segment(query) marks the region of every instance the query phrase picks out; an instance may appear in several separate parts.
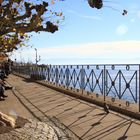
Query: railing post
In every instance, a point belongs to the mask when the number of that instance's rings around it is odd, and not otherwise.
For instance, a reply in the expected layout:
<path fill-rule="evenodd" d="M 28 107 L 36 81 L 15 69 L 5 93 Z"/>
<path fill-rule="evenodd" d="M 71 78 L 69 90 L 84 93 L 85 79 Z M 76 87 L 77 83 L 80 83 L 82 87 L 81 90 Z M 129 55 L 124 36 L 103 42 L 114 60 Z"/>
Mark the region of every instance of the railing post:
<path fill-rule="evenodd" d="M 56 86 L 59 82 L 59 72 L 57 67 L 56 65 L 55 72 L 55 80 Z"/>
<path fill-rule="evenodd" d="M 18 68 L 19 66 L 19 74 L 21 74 L 21 66 L 19 64 Z"/>
<path fill-rule="evenodd" d="M 66 84 L 68 90 L 69 84 L 69 79 L 70 73 L 68 68 L 68 64 L 67 66 L 66 71 L 66 80 L 65 84 Z"/>
<path fill-rule="evenodd" d="M 83 91 L 85 87 L 85 73 L 83 65 L 82 64 L 81 73 L 81 87 L 80 87 L 82 91 L 82 95 L 83 93 Z"/>
<path fill-rule="evenodd" d="M 139 113 L 140 111 L 140 64 L 139 66 Z"/>
<path fill-rule="evenodd" d="M 47 79 L 49 83 L 50 81 L 50 73 L 51 65 L 48 65 L 47 71 L 48 77 Z"/>
<path fill-rule="evenodd" d="M 30 78 L 31 77 L 30 66 L 29 64 L 28 66 L 28 77 Z"/>
<path fill-rule="evenodd" d="M 107 85 L 106 81 L 107 83 L 106 78 L 106 66 L 104 64 L 104 71 L 103 76 L 104 74 L 103 78 L 104 76 L 104 83 L 103 81 L 104 87 L 104 91 L 103 89 L 104 93 L 103 91 L 104 101 L 105 104 L 106 96 L 106 83 Z"/>

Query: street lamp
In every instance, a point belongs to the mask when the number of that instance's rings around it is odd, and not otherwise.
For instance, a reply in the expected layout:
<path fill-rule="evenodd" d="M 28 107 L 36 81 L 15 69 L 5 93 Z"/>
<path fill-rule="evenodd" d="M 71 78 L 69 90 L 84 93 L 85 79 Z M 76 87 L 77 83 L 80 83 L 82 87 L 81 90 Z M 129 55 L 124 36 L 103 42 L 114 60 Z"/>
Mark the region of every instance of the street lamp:
<path fill-rule="evenodd" d="M 36 55 L 36 59 L 35 57 L 36 66 L 37 64 L 41 59 L 40 54 L 38 59 L 38 56 L 37 49 L 35 47 Z"/>
<path fill-rule="evenodd" d="M 36 57 L 35 60 L 37 66 L 37 49 L 35 48 L 36 53 Z"/>

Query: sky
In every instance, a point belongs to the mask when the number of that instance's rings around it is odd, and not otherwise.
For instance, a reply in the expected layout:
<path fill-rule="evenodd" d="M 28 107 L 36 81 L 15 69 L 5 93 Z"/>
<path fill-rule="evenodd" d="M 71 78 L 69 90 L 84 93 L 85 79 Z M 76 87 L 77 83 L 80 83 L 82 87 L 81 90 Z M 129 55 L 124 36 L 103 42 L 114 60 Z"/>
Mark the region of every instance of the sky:
<path fill-rule="evenodd" d="M 19 62 L 30 62 L 35 63 L 35 59 L 36 53 L 35 48 L 37 49 L 38 57 L 40 54 L 41 58 L 39 64 L 67 64 L 123 64 L 136 64 L 140 63 L 140 4 L 140 0 L 104 0 L 103 4 L 104 4 L 103 8 L 99 10 L 89 6 L 87 0 L 65 0 L 64 2 L 60 2 L 55 5 L 54 10 L 62 11 L 65 17 L 64 21 L 60 22 L 59 30 L 53 34 L 46 32 L 42 32 L 38 34 L 33 33 L 33 35 L 30 40 L 28 44 L 32 46 L 32 48 L 25 48 L 17 51 L 12 54 L 12 59 L 15 59 Z M 128 14 L 124 16 L 122 14 L 124 9 L 128 10 Z"/>

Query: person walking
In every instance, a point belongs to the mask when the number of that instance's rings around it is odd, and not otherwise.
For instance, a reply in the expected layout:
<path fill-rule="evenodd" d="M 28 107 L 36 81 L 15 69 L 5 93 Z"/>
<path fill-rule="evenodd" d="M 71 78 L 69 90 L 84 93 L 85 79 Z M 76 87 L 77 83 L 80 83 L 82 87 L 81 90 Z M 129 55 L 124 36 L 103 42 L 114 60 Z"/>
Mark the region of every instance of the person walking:
<path fill-rule="evenodd" d="M 5 86 L 3 81 L 4 80 L 0 79 L 0 101 L 5 100 L 5 97 L 9 97 L 5 95 L 4 94 L 4 86 Z"/>
<path fill-rule="evenodd" d="M 9 62 L 5 62 L 4 65 L 5 72 L 6 76 L 8 76 L 10 71 L 10 69 Z"/>

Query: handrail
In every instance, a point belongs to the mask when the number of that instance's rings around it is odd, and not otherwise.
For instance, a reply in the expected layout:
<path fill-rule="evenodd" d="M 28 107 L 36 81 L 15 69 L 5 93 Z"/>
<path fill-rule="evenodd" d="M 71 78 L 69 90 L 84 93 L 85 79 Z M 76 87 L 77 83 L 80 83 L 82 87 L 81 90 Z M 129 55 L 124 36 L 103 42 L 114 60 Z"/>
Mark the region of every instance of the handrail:
<path fill-rule="evenodd" d="M 61 85 L 66 87 L 67 88 L 74 88 L 83 91 L 83 90 L 88 92 L 100 94 L 104 96 L 104 101 L 106 100 L 106 96 L 109 96 L 113 98 L 121 99 L 134 103 L 138 103 L 139 105 L 139 113 L 140 111 L 140 65 L 138 64 L 115 64 L 87 65 L 47 65 L 42 67 L 40 66 L 37 67 L 33 65 L 20 64 L 16 64 L 16 65 L 12 67 L 15 72 L 27 75 L 31 78 L 33 78 L 36 80 L 43 80 L 52 83 L 56 85 Z"/>

